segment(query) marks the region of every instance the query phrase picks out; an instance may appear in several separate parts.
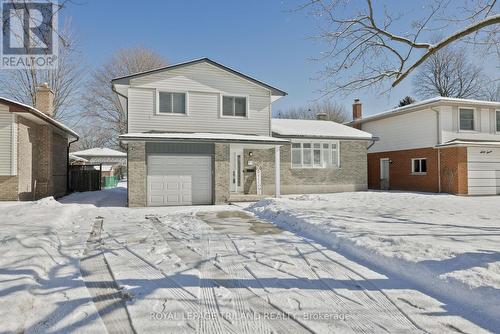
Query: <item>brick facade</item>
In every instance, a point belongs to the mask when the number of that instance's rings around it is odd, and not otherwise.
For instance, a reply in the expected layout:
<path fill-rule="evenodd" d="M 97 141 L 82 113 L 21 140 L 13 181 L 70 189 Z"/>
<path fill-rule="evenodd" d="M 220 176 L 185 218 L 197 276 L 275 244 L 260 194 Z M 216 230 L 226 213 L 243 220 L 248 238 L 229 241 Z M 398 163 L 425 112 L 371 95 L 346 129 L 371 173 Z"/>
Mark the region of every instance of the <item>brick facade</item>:
<path fill-rule="evenodd" d="M 127 152 L 128 150 L 128 207 L 143 207 L 147 205 L 147 180 L 146 157 L 146 147 L 145 142 L 132 142 L 128 144 Z"/>
<path fill-rule="evenodd" d="M 447 148 L 439 148 L 441 163 L 441 190 L 445 192 L 462 195 L 468 194 L 468 184 L 467 161 L 467 147 L 451 147 Z"/>
<path fill-rule="evenodd" d="M 389 189 L 394 190 L 404 190 L 428 192 L 447 192 L 455 194 L 467 194 L 467 150 L 465 147 L 445 148 L 438 149 L 430 147 L 425 148 L 395 151 L 372 153 L 368 153 L 368 187 L 371 189 L 380 189 L 380 159 L 386 158 L 390 158 L 389 171 Z M 427 171 L 426 175 L 413 175 L 411 162 L 415 158 L 423 158 L 427 159 Z M 439 163 L 442 169 L 439 172 Z M 440 159 L 437 158 L 440 153 Z M 441 181 L 441 189 L 439 184 Z"/>
<path fill-rule="evenodd" d="M 281 194 L 327 193 L 349 191 L 358 191 L 367 189 L 367 141 L 340 141 L 340 158 L 341 168 L 291 168 L 291 145 L 281 146 L 280 159 Z M 257 165 L 261 167 L 262 175 L 262 188 L 264 194 L 269 195 L 274 195 L 275 191 L 275 186 L 274 149 L 268 149 L 266 150 L 244 150 L 245 164 L 251 159 Z M 245 193 L 256 194 L 255 173 L 245 173 L 244 187 Z M 251 151 L 254 155 L 250 158 L 248 153 Z"/>
<path fill-rule="evenodd" d="M 0 176 L 0 200 L 3 201 L 13 201 L 18 200 L 18 177 L 16 176 Z"/>
<path fill-rule="evenodd" d="M 340 141 L 340 153 L 341 169 L 291 169 L 291 145 L 281 146 L 281 190 L 283 194 L 320 193 L 363 190 L 367 189 L 367 154 L 367 141 Z M 147 185 L 146 146 L 144 142 L 130 142 L 128 146 L 128 206 L 133 207 L 142 207 L 147 205 Z M 213 176 L 214 204 L 220 204 L 227 203 L 230 196 L 230 186 L 229 182 L 230 170 L 230 144 L 214 144 L 213 165 Z M 256 165 L 261 166 L 262 176 L 263 194 L 274 195 L 275 187 L 274 148 L 271 149 L 244 149 L 245 164 L 250 160 L 248 152 L 253 151 L 252 159 Z M 256 194 L 255 173 L 244 173 L 244 192 L 250 194 Z"/>

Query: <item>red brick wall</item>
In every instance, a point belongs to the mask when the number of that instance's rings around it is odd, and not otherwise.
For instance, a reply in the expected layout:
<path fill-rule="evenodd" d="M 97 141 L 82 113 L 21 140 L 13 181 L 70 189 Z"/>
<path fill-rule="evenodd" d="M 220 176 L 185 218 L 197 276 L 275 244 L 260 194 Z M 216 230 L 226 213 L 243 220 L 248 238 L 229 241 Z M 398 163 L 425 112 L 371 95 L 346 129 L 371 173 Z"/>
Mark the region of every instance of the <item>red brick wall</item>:
<path fill-rule="evenodd" d="M 405 190 L 429 192 L 439 192 L 438 182 L 439 184 L 438 173 L 438 161 L 437 150 L 433 148 L 416 149 L 395 151 L 368 154 L 368 187 L 371 189 L 380 189 L 380 158 L 389 158 L 391 161 L 389 169 L 390 181 L 390 189 L 395 190 Z M 427 158 L 427 175 L 411 175 L 411 158 Z"/>
<path fill-rule="evenodd" d="M 467 147 L 452 147 L 450 148 L 440 148 L 441 168 L 441 178 L 442 192 L 447 192 L 455 194 L 468 194 L 467 157 Z"/>

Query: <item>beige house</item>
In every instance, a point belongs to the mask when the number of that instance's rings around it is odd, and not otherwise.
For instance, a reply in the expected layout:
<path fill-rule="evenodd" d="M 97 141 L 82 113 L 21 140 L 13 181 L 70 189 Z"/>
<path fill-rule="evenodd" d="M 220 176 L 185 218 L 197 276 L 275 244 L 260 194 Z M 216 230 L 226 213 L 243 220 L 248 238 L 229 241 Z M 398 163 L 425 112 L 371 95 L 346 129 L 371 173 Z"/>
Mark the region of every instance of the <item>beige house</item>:
<path fill-rule="evenodd" d="M 32 200 L 50 196 L 60 197 L 66 193 L 67 185 L 68 147 L 71 142 L 78 140 L 78 135 L 72 130 L 53 118 L 53 99 L 54 95 L 47 84 L 39 86 L 36 95 L 36 106 L 34 107 L 5 98 L 0 97 L 0 200 Z"/>
<path fill-rule="evenodd" d="M 370 134 L 350 127 L 332 122 L 317 120 L 301 121 L 272 119 L 272 103 L 287 94 L 281 90 L 206 58 L 204 58 L 115 79 L 111 81 L 129 121 L 127 133 L 120 136 L 120 140 L 128 145 L 128 206 L 152 206 L 209 204 L 252 200 L 272 195 L 364 190 L 367 186 L 367 147 L 373 138 Z"/>

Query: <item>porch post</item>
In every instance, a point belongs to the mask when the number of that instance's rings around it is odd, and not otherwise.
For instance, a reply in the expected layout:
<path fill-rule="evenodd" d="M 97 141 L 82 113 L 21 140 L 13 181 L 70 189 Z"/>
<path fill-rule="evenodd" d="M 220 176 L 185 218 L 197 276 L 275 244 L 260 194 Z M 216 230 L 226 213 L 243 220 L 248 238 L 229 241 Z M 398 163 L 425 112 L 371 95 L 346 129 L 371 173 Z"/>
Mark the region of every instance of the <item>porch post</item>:
<path fill-rule="evenodd" d="M 275 197 L 280 197 L 280 181 L 281 183 L 280 176 L 280 147 L 279 145 L 275 145 Z"/>

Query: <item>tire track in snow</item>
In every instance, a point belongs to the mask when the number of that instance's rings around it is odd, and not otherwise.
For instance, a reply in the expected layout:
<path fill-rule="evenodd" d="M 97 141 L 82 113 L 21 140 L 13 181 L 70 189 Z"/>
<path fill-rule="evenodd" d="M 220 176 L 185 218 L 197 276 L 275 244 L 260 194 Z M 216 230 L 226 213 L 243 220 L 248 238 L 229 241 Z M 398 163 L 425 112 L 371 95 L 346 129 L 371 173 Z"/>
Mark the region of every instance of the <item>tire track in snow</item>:
<path fill-rule="evenodd" d="M 106 328 L 108 333 L 118 333 L 123 334 L 136 333 L 125 303 L 126 298 L 122 294 L 114 278 L 111 270 L 103 252 L 101 238 L 103 222 L 103 218 L 97 218 L 94 222 L 90 235 L 86 243 L 83 257 L 80 261 L 80 268 L 83 280 L 90 294 L 98 312 Z"/>

